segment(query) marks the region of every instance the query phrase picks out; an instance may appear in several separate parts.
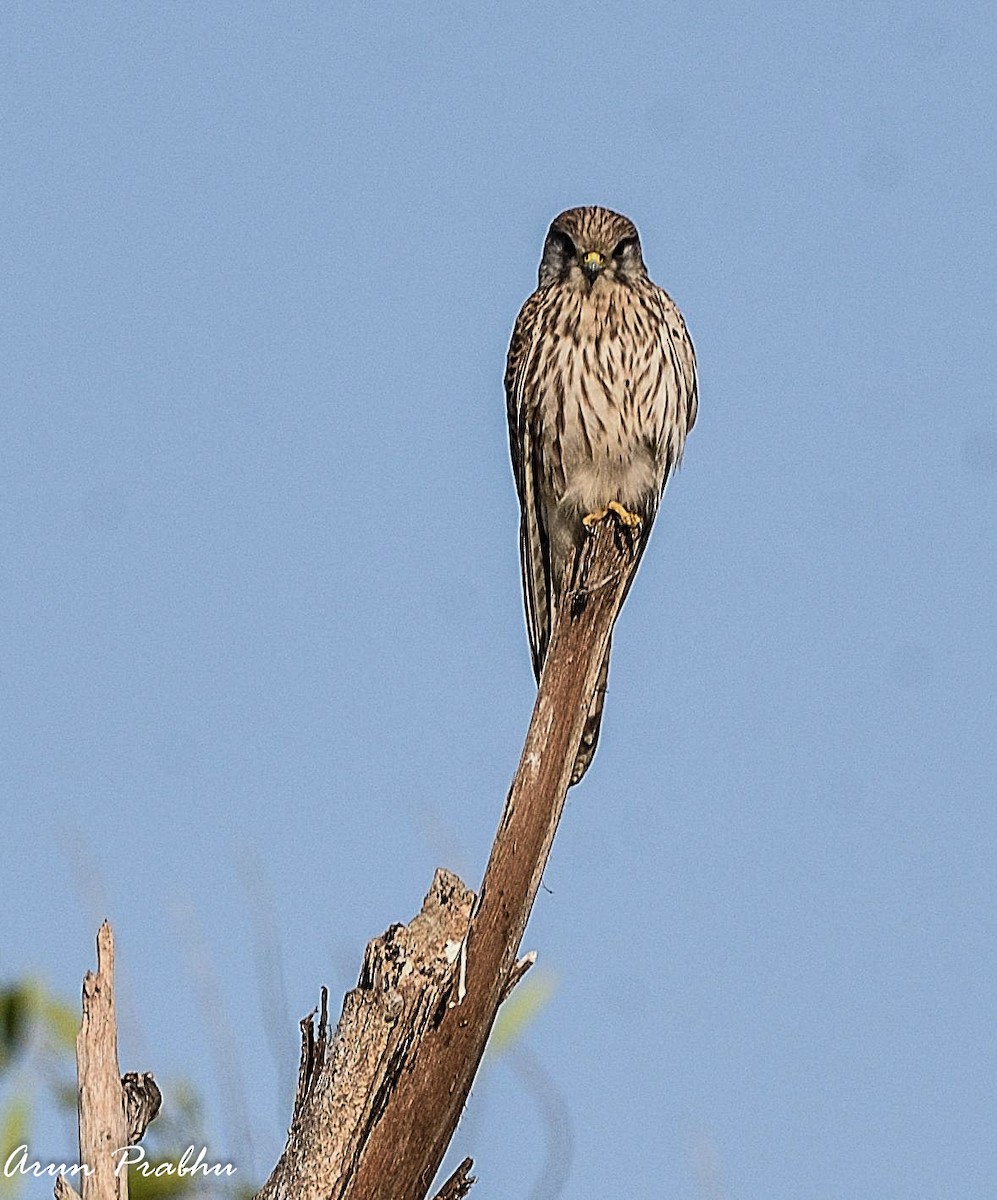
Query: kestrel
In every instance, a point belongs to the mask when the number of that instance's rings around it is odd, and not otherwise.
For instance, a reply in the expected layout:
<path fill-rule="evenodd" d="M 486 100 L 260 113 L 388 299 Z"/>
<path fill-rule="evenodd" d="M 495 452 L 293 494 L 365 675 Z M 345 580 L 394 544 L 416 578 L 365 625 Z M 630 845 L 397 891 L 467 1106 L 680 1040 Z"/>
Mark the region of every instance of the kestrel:
<path fill-rule="evenodd" d="M 679 461 L 697 413 L 697 385 L 694 349 L 681 314 L 671 298 L 648 278 L 635 225 L 626 217 L 599 206 L 568 209 L 552 222 L 544 245 L 537 288 L 519 313 L 509 347 L 505 383 L 512 460 L 521 511 L 520 546 L 525 609 L 535 675 L 539 681 L 571 551 L 580 548 L 588 530 L 608 513 L 634 532 L 637 556 L 642 555 L 666 482 Z M 578 783 L 592 761 L 599 733 L 609 665 L 608 646 L 570 782 Z"/>

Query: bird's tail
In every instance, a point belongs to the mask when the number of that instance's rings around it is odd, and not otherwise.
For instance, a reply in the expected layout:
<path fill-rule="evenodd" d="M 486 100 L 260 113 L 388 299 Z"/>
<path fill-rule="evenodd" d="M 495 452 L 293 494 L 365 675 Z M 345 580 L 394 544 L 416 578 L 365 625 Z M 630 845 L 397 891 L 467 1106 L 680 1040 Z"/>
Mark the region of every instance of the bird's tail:
<path fill-rule="evenodd" d="M 597 745 L 600 731 L 604 701 L 607 689 L 611 646 L 611 641 L 607 647 L 590 705 L 569 785 L 573 786 L 581 780 L 593 759 Z"/>

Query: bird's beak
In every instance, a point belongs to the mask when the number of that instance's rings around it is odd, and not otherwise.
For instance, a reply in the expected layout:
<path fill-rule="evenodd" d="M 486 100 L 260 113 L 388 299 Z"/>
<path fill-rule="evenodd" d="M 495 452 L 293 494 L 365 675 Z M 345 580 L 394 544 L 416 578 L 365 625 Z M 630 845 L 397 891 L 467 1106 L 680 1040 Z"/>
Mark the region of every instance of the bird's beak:
<path fill-rule="evenodd" d="M 596 251 L 589 251 L 584 256 L 582 262 L 582 268 L 591 283 L 597 276 L 604 268 L 606 263 L 605 256 Z"/>

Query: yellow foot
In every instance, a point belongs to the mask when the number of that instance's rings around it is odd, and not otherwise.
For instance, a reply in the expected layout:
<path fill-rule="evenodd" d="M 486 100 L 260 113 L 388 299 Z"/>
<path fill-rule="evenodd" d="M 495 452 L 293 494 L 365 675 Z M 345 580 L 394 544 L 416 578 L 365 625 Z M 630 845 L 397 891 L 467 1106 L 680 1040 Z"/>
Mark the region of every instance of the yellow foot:
<path fill-rule="evenodd" d="M 611 501 L 607 506 L 608 510 L 614 514 L 621 523 L 625 526 L 632 529 L 641 525 L 643 519 L 637 514 L 629 511 L 616 501 Z"/>
<path fill-rule="evenodd" d="M 583 517 L 582 523 L 589 532 L 593 532 L 596 525 L 611 513 L 615 516 L 622 525 L 630 529 L 635 529 L 642 524 L 642 518 L 637 514 L 631 512 L 618 502 L 614 500 L 601 510 L 590 513 Z"/>

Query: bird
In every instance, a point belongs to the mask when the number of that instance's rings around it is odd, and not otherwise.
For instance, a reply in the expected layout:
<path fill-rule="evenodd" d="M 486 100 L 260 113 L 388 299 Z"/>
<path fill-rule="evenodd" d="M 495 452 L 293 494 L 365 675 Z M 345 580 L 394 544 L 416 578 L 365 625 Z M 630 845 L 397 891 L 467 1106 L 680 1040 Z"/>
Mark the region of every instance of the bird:
<path fill-rule="evenodd" d="M 636 562 L 642 556 L 666 483 L 679 464 L 699 407 L 695 350 L 683 317 L 671 297 L 648 277 L 637 229 L 629 218 L 600 205 L 570 208 L 553 219 L 544 242 L 536 289 L 523 305 L 513 328 L 504 377 L 512 465 L 521 513 L 519 539 L 525 614 L 534 672 L 539 683 L 565 581 L 566 568 L 597 523 L 608 516 L 631 531 Z M 569 783 L 578 783 L 592 762 L 599 736 L 612 647 L 607 647 Z"/>

